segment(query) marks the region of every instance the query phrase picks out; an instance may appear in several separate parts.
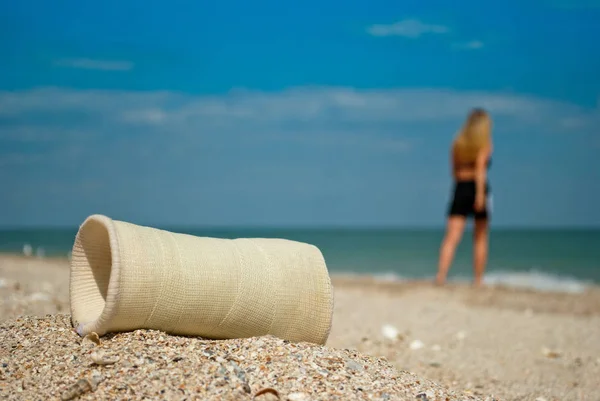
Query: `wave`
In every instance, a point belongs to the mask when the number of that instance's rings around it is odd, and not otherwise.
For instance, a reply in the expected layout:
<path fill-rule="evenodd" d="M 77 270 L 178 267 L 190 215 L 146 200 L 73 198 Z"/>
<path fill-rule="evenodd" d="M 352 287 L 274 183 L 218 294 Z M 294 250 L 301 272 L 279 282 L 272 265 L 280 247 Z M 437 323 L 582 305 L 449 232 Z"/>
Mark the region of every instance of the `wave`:
<path fill-rule="evenodd" d="M 543 272 L 535 269 L 526 272 L 508 271 L 490 272 L 484 279 L 484 284 L 495 286 L 500 285 L 515 288 L 531 289 L 539 291 L 550 292 L 581 293 L 594 284 L 593 282 L 580 279 L 564 275 L 560 275 Z"/>
<path fill-rule="evenodd" d="M 535 269 L 528 271 L 496 271 L 487 273 L 484 279 L 484 284 L 488 286 L 495 287 L 499 286 L 520 289 L 526 289 L 543 292 L 554 292 L 575 294 L 584 292 L 591 286 L 595 286 L 594 282 L 563 275 L 559 275 L 545 272 Z M 433 281 L 435 276 L 417 277 L 411 277 L 400 275 L 394 272 L 365 273 L 347 272 L 332 272 L 333 276 L 338 276 L 350 278 L 370 277 L 378 281 L 387 282 L 405 282 L 416 280 Z M 456 277 L 450 277 L 447 281 L 458 283 L 467 283 L 471 281 L 473 277 L 461 276 Z"/>

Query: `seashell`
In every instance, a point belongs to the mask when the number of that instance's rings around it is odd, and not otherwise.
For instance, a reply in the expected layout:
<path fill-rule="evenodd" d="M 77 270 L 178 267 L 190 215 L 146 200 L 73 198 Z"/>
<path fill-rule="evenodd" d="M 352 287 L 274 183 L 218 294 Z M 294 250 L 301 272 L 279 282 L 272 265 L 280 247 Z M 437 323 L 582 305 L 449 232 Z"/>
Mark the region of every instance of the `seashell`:
<path fill-rule="evenodd" d="M 73 385 L 63 392 L 61 396 L 61 400 L 65 401 L 74 399 L 92 390 L 92 387 L 90 383 L 87 379 L 80 379 Z"/>
<path fill-rule="evenodd" d="M 234 373 L 237 378 L 242 382 L 246 382 L 246 374 L 244 370 L 237 364 L 234 362 L 230 362 L 229 366 L 227 368 L 230 372 Z"/>
<path fill-rule="evenodd" d="M 411 350 L 417 350 L 423 348 L 424 346 L 423 342 L 417 339 L 412 341 L 409 346 Z"/>
<path fill-rule="evenodd" d="M 99 383 L 100 384 L 103 380 L 104 382 L 104 378 L 102 375 L 98 374 L 93 374 L 91 378 L 88 380 L 91 386 L 92 386 L 92 390 L 95 391 Z"/>
<path fill-rule="evenodd" d="M 62 393 L 61 398 L 62 401 L 66 401 L 74 399 L 88 392 L 92 392 L 96 390 L 99 383 L 105 379 L 99 375 L 93 375 L 90 379 L 84 378 L 77 381 L 76 383 L 69 387 Z"/>
<path fill-rule="evenodd" d="M 261 397 L 261 401 L 263 398 L 260 396 L 265 396 L 264 399 L 267 400 L 274 399 L 279 400 L 280 398 L 278 391 L 273 388 L 265 388 L 258 390 L 255 395 L 254 398 Z"/>
<path fill-rule="evenodd" d="M 82 341 L 82 344 L 86 344 L 90 342 L 96 345 L 100 345 L 101 342 L 99 337 L 97 333 L 93 332 L 91 332 L 85 336 Z"/>
<path fill-rule="evenodd" d="M 556 350 L 552 350 L 548 348 L 544 347 L 543 349 L 542 347 L 542 353 L 545 357 L 554 359 L 557 358 L 561 357 L 561 352 Z"/>
<path fill-rule="evenodd" d="M 119 357 L 115 355 L 108 355 L 102 352 L 91 352 L 90 356 L 93 362 L 94 363 L 98 365 L 110 365 L 115 363 L 119 361 Z"/>

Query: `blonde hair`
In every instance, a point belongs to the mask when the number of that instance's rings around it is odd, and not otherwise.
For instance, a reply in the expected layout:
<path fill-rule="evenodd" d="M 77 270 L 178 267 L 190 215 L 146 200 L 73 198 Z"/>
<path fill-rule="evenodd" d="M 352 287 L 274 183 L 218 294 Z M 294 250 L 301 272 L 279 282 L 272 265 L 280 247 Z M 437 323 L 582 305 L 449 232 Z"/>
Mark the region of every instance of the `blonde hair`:
<path fill-rule="evenodd" d="M 457 135 L 453 143 L 456 158 L 459 163 L 474 163 L 480 150 L 491 143 L 491 129 L 492 123 L 489 114 L 484 110 L 480 108 L 474 108 L 469 114 L 463 126 Z"/>

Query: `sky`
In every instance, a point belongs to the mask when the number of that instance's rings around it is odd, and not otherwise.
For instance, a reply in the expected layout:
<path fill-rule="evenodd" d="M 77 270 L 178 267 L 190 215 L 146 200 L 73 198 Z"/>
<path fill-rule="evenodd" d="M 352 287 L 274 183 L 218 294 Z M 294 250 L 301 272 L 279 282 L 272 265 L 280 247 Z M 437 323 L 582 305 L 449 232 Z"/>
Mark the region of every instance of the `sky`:
<path fill-rule="evenodd" d="M 449 167 L 449 145 L 472 107 L 486 107 L 493 119 L 494 155 L 489 177 L 493 198 L 492 224 L 499 226 L 600 226 L 600 0 L 565 0 L 482 2 L 350 0 L 256 1 L 107 0 L 100 2 L 24 0 L 0 3 L 0 226 L 76 226 L 94 212 L 139 224 L 205 226 L 443 226 L 452 185 Z"/>

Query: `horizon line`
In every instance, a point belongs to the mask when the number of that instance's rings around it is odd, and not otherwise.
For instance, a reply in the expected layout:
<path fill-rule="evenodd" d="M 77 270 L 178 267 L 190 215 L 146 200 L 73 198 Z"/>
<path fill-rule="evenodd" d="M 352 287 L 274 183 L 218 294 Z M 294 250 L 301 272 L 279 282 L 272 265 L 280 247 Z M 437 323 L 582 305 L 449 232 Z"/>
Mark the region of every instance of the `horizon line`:
<path fill-rule="evenodd" d="M 183 224 L 179 223 L 173 224 L 156 224 L 135 222 L 131 222 L 132 224 L 161 229 L 182 229 L 205 230 L 320 230 L 324 231 L 339 230 L 353 230 L 376 231 L 398 230 L 413 231 L 443 230 L 446 226 L 444 224 L 436 225 L 393 225 L 371 224 L 341 225 L 343 224 L 324 224 L 320 225 L 314 224 L 291 224 L 287 225 L 281 224 L 260 224 L 232 225 L 224 224 L 217 225 Z M 511 225 L 499 224 L 501 225 L 490 225 L 490 231 L 501 230 L 546 230 L 550 231 L 555 230 L 594 231 L 600 230 L 600 225 L 583 225 L 579 224 L 569 225 Z M 70 225 L 56 225 L 52 224 L 40 225 L 32 225 L 28 224 L 16 226 L 4 226 L 0 225 L 0 231 L 39 230 L 78 230 L 81 223 Z M 473 224 L 467 224 L 467 229 L 471 228 Z"/>

